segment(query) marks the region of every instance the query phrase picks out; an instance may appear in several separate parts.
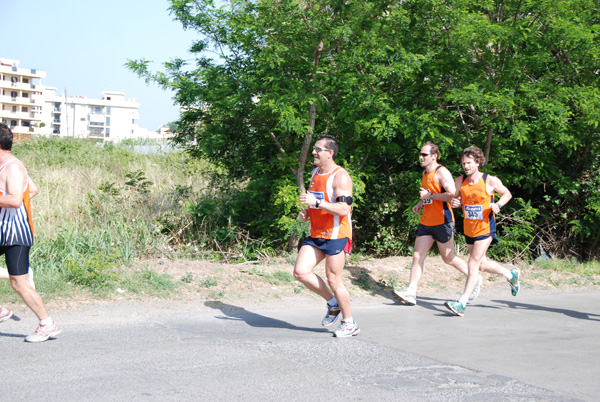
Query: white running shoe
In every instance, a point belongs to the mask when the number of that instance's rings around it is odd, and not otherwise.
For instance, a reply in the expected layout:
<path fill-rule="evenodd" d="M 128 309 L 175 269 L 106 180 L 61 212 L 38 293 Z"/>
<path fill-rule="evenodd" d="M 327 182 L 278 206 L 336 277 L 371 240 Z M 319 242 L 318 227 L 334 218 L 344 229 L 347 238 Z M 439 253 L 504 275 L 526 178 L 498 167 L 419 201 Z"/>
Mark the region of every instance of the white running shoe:
<path fill-rule="evenodd" d="M 334 336 L 339 338 L 346 337 L 350 337 L 358 335 L 360 332 L 360 330 L 357 325 L 356 322 L 349 322 L 343 319 L 342 319 L 341 323 L 338 329 L 334 332 Z"/>
<path fill-rule="evenodd" d="M 479 274 L 478 277 L 476 285 L 473 291 L 469 297 L 470 302 L 471 301 L 477 298 L 480 293 L 482 283 L 483 279 L 481 274 Z"/>
<path fill-rule="evenodd" d="M 34 281 L 34 275 L 33 271 L 29 266 L 28 273 L 28 278 L 29 284 L 34 290 L 36 289 Z"/>
<path fill-rule="evenodd" d="M 1 308 L 0 306 L 0 323 L 1 323 L 8 320 L 9 319 L 13 316 L 13 312 L 9 309 L 6 308 L 2 306 Z"/>
<path fill-rule="evenodd" d="M 52 324 L 41 326 L 43 325 L 38 325 L 34 333 L 26 337 L 24 341 L 33 343 L 42 342 L 48 340 L 48 339 L 57 335 L 62 331 L 57 327 L 53 321 Z"/>
<path fill-rule="evenodd" d="M 417 304 L 416 295 L 416 290 L 408 288 L 402 291 L 396 290 L 393 291 L 393 297 L 401 302 L 406 305 L 412 306 Z"/>

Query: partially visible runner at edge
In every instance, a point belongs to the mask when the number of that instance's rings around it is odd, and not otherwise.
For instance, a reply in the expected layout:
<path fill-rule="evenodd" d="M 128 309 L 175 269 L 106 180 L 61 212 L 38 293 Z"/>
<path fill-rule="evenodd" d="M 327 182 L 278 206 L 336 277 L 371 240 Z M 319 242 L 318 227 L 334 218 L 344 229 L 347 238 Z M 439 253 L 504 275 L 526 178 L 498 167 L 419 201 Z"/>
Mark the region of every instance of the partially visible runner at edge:
<path fill-rule="evenodd" d="M 454 315 L 463 316 L 471 294 L 477 283 L 479 271 L 487 272 L 504 276 L 510 285 L 512 295 L 516 296 L 520 289 L 520 270 L 517 268 L 510 271 L 485 256 L 490 245 L 497 243 L 495 215 L 507 204 L 512 197 L 511 192 L 504 185 L 500 179 L 480 171 L 481 166 L 485 165 L 486 159 L 481 149 L 476 146 L 471 146 L 461 151 L 461 163 L 465 173 L 455 180 L 456 196 L 451 202 L 452 207 L 463 205 L 464 225 L 464 233 L 469 251 L 468 268 L 468 274 L 463 293 L 458 301 L 448 301 L 444 304 Z M 498 201 L 493 200 L 496 193 L 500 195 Z"/>
<path fill-rule="evenodd" d="M 417 229 L 408 288 L 401 290 L 394 290 L 393 296 L 401 302 L 410 306 L 417 304 L 417 287 L 423 271 L 424 261 L 435 240 L 444 263 L 454 267 L 464 275 L 468 274 L 467 263 L 463 260 L 456 256 L 454 239 L 455 227 L 455 219 L 450 203 L 456 192 L 454 180 L 449 170 L 438 163 L 439 153 L 439 148 L 434 142 L 426 142 L 420 150 L 420 164 L 424 169 L 419 192 L 419 200 L 412 210 L 416 214 L 422 213 L 419 224 Z M 479 295 L 482 278 L 480 274 L 474 289 L 470 296 L 471 301 Z"/>
<path fill-rule="evenodd" d="M 29 177 L 23 163 L 12 155 L 13 133 L 6 124 L 0 124 L 0 254 L 5 256 L 11 286 L 19 295 L 28 307 L 35 313 L 39 320 L 39 324 L 34 332 L 24 339 L 28 342 L 42 342 L 57 335 L 61 332 L 49 315 L 39 294 L 29 283 L 29 255 L 30 249 L 33 244 L 33 228 L 30 204 L 30 185 L 33 194 L 37 193 L 37 189 Z M 13 312 L 0 304 L 0 323 L 12 318 Z"/>
<path fill-rule="evenodd" d="M 327 312 L 322 321 L 322 326 L 329 326 L 335 323 L 341 314 L 342 318 L 339 328 L 333 334 L 337 338 L 356 336 L 361 331 L 352 317 L 350 295 L 342 280 L 342 275 L 347 253 L 351 253 L 352 230 L 351 221 L 352 181 L 348 173 L 335 163 L 334 159 L 339 149 L 338 141 L 332 136 L 326 135 L 318 138 L 313 148 L 314 163 L 317 167 L 313 171 L 308 192 L 300 195 L 300 203 L 308 207 L 299 213 L 299 219 L 305 221 L 310 218 L 310 236 L 305 239 L 299 251 L 294 270 L 294 277 L 312 291 L 324 298 L 327 302 Z M 325 269 L 328 286 L 321 277 L 314 272 L 314 268 L 325 259 Z"/>

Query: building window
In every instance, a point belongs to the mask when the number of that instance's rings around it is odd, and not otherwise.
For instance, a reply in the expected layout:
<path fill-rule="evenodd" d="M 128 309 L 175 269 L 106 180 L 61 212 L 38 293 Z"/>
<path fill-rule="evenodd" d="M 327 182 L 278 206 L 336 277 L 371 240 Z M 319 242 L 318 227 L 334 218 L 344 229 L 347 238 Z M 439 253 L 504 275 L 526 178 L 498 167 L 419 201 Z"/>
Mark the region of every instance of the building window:
<path fill-rule="evenodd" d="M 111 114 L 111 108 L 112 107 L 108 106 L 106 108 L 106 114 L 109 115 Z"/>
<path fill-rule="evenodd" d="M 30 125 L 30 121 L 25 121 L 24 119 L 21 123 L 21 126 L 25 127 L 29 127 Z"/>
<path fill-rule="evenodd" d="M 10 124 L 11 126 L 12 127 L 18 126 L 17 125 L 17 121 L 15 120 L 11 120 Z"/>
<path fill-rule="evenodd" d="M 28 112 L 28 107 L 23 106 L 22 108 L 22 112 Z"/>
<path fill-rule="evenodd" d="M 12 98 L 16 98 L 18 95 L 17 91 L 11 91 L 11 96 Z"/>
<path fill-rule="evenodd" d="M 12 112 L 17 112 L 17 107 L 18 106 L 14 105 L 12 107 Z"/>
<path fill-rule="evenodd" d="M 28 98 L 29 97 L 29 93 L 25 92 L 23 92 L 22 95 L 24 98 Z"/>
<path fill-rule="evenodd" d="M 110 117 L 106 117 L 106 126 L 110 126 Z"/>
<path fill-rule="evenodd" d="M 23 83 L 29 83 L 29 79 L 27 78 L 23 78 Z"/>

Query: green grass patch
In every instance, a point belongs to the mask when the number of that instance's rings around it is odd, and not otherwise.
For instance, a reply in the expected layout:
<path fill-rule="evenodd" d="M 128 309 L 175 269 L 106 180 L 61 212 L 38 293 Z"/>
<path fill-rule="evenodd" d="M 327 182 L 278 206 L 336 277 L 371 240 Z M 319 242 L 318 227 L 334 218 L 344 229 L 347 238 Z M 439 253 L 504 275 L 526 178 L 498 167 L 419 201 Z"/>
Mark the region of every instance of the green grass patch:
<path fill-rule="evenodd" d="M 217 277 L 213 276 L 207 276 L 206 278 L 199 282 L 199 287 L 202 288 L 208 288 L 213 287 L 218 285 L 218 281 Z"/>
<path fill-rule="evenodd" d="M 583 275 L 600 275 L 600 261 L 590 261 L 582 263 L 573 258 L 574 259 L 552 259 L 536 261 L 534 267 L 544 270 L 549 270 L 561 272 L 568 272 Z"/>
<path fill-rule="evenodd" d="M 271 284 L 279 286 L 295 284 L 296 280 L 290 272 L 278 270 L 271 274 L 267 274 L 262 277 L 267 282 Z"/>
<path fill-rule="evenodd" d="M 381 279 L 377 282 L 377 285 L 383 290 L 392 290 L 396 289 L 399 284 L 399 282 L 398 278 L 392 275 L 390 275 L 386 277 Z"/>

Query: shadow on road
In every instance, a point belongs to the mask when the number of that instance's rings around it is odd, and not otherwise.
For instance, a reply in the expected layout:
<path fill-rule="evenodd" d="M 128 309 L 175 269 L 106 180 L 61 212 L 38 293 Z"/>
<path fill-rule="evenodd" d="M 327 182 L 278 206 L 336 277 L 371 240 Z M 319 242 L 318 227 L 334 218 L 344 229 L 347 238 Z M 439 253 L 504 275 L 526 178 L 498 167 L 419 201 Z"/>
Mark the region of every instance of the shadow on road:
<path fill-rule="evenodd" d="M 493 300 L 493 302 L 507 305 L 509 307 L 517 309 L 523 309 L 540 311 L 544 311 L 567 315 L 567 316 L 578 319 L 597 321 L 600 321 L 600 315 L 596 314 L 586 313 L 572 310 L 557 308 L 548 307 L 531 304 L 501 300 Z"/>
<path fill-rule="evenodd" d="M 208 301 L 204 303 L 208 307 L 221 311 L 225 316 L 217 316 L 214 318 L 227 320 L 242 321 L 253 327 L 266 328 L 276 328 L 300 331 L 316 332 L 320 333 L 329 332 L 326 328 L 312 328 L 296 326 L 287 322 L 258 314 L 247 310 L 245 308 L 219 302 Z"/>
<path fill-rule="evenodd" d="M 9 338 L 24 338 L 28 335 L 22 334 L 18 334 L 6 333 L 0 332 L 0 338 L 4 337 Z"/>
<path fill-rule="evenodd" d="M 28 335 L 22 334 L 16 334 L 0 332 L 0 337 L 5 337 L 20 338 L 24 338 Z M 9 319 L 16 321 L 21 321 L 20 317 L 19 317 L 15 314 Z"/>

